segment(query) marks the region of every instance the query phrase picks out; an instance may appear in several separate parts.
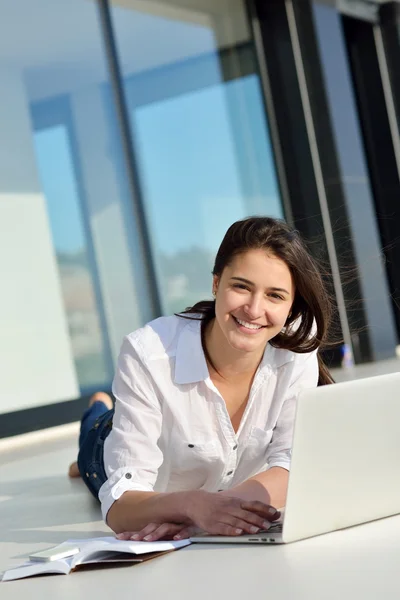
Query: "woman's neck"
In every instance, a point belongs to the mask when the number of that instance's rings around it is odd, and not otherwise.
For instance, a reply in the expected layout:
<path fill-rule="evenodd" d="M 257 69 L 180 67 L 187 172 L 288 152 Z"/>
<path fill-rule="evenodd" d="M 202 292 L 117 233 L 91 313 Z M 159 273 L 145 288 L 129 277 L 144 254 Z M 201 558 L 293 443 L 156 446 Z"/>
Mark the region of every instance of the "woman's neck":
<path fill-rule="evenodd" d="M 207 361 L 210 368 L 219 375 L 226 379 L 232 380 L 244 378 L 253 377 L 263 357 L 264 350 L 256 353 L 245 352 L 241 352 L 231 347 L 216 325 L 215 318 L 210 323 L 206 325 L 203 340 L 206 347 L 209 360 Z"/>

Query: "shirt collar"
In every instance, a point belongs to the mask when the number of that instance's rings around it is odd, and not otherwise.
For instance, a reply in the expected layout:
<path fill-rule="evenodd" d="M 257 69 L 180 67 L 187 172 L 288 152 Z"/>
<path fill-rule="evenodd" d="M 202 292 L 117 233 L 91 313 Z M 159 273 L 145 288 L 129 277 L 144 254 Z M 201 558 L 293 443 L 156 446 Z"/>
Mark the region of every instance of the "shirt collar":
<path fill-rule="evenodd" d="M 205 380 L 210 376 L 201 341 L 201 320 L 188 319 L 180 334 L 177 345 L 174 378 L 175 383 L 180 384 L 187 384 Z M 265 349 L 258 371 L 258 375 L 264 374 L 267 370 L 279 368 L 285 364 L 294 360 L 295 354 L 290 351 L 273 347 L 268 343 Z"/>
<path fill-rule="evenodd" d="M 295 353 L 291 351 L 279 348 L 274 347 L 268 343 L 264 352 L 264 354 L 260 364 L 260 371 L 268 367 L 269 368 L 276 369 L 280 367 L 289 362 L 293 361 L 295 357 Z"/>
<path fill-rule="evenodd" d="M 176 384 L 187 384 L 205 380 L 209 377 L 209 373 L 201 341 L 201 320 L 187 319 L 185 325 L 182 329 L 177 344 L 175 365 L 174 380 Z"/>

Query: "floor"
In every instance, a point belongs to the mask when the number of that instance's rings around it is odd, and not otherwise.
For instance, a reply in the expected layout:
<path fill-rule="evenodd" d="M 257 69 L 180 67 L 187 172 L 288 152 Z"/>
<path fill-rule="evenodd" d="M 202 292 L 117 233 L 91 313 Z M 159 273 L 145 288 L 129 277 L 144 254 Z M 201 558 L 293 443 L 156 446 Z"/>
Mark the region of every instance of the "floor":
<path fill-rule="evenodd" d="M 61 440 L 48 440 L 43 443 L 38 441 L 25 447 L 15 448 L 8 452 L 3 449 L 0 454 L 0 572 L 24 561 L 27 554 L 75 537 L 93 537 L 109 530 L 102 521 L 99 507 L 87 492 L 82 481 L 69 479 L 66 474 L 68 465 L 74 458 L 76 451 L 76 438 L 68 437 Z M 12 592 L 11 583 L 0 584 L 0 597 L 4 600 Z"/>
<path fill-rule="evenodd" d="M 28 553 L 40 550 L 70 538 L 100 536 L 109 531 L 102 521 L 99 507 L 86 490 L 81 480 L 70 480 L 66 475 L 68 465 L 76 456 L 77 436 L 71 434 L 59 439 L 42 439 L 38 436 L 34 442 L 20 446 L 8 448 L 4 444 L 0 449 L 0 572 L 23 562 Z M 24 598 L 28 596 L 30 600 L 48 597 L 83 599 L 93 590 L 93 579 L 89 573 L 82 573 L 65 576 L 53 576 L 0 584 L 0 596 L 2 600 Z M 334 376 L 337 381 L 400 371 L 400 359 L 394 359 L 380 363 L 359 366 L 345 371 L 335 371 Z M 121 571 L 114 569 L 96 571 L 96 578 L 99 586 L 104 579 L 104 585 L 117 581 Z M 148 568 L 148 564 L 140 565 L 141 569 Z M 61 583 L 65 578 L 69 583 Z M 168 560 L 167 556 L 160 560 Z"/>
<path fill-rule="evenodd" d="M 336 382 L 345 381 L 355 379 L 364 378 L 396 372 L 400 371 L 400 358 L 393 358 L 373 363 L 367 363 L 350 368 L 344 369 L 333 369 L 332 374 Z"/>

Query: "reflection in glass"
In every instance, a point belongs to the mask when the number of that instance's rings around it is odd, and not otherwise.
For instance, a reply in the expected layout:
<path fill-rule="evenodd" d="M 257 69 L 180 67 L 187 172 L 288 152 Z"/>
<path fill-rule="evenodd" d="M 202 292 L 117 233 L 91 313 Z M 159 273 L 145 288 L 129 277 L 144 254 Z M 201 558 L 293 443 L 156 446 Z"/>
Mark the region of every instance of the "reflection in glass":
<path fill-rule="evenodd" d="M 41 182 L 45 196 L 59 272 L 63 298 L 78 379 L 82 389 L 108 384 L 112 376 L 108 370 L 104 356 L 104 347 L 90 268 L 81 212 L 66 127 L 61 125 L 37 131 L 34 137 L 36 154 Z"/>
<path fill-rule="evenodd" d="M 138 237 L 140 226 L 135 220 L 109 78 L 97 2 L 93 0 L 0 0 L 0 84 L 2 91 L 0 106 L 0 267 L 3 285 L 9 294 L 0 296 L 0 315 L 4 351 L 0 351 L 0 363 L 5 372 L 0 395 L 0 413 L 75 398 L 83 392 L 110 384 L 122 337 L 154 316 L 146 285 L 146 275 Z"/>
<path fill-rule="evenodd" d="M 188 9 L 172 8 L 168 2 L 153 4 L 152 14 L 138 11 L 134 2 L 126 2 L 123 9 L 116 0 L 112 11 L 134 146 L 164 312 L 176 312 L 202 298 L 210 297 L 212 260 L 226 228 L 236 220 L 252 214 L 263 214 L 282 217 L 282 212 L 254 51 L 242 2 L 221 3 L 214 7 L 213 14 L 207 12 L 204 1 L 199 0 Z M 146 44 L 145 39 L 158 39 L 145 53 L 139 44 Z"/>

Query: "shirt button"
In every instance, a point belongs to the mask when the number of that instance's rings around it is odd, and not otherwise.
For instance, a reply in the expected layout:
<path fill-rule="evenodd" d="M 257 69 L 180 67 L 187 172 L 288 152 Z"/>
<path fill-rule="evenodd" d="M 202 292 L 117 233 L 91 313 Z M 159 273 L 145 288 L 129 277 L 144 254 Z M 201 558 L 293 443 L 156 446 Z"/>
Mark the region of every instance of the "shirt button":
<path fill-rule="evenodd" d="M 131 473 L 126 473 L 125 476 L 125 478 L 129 479 L 133 478 L 132 477 Z"/>
<path fill-rule="evenodd" d="M 231 471 L 227 472 L 227 476 L 231 475 L 233 473 L 232 469 Z"/>
<path fill-rule="evenodd" d="M 238 446 L 237 444 L 233 446 L 233 450 L 235 450 L 239 447 Z"/>

